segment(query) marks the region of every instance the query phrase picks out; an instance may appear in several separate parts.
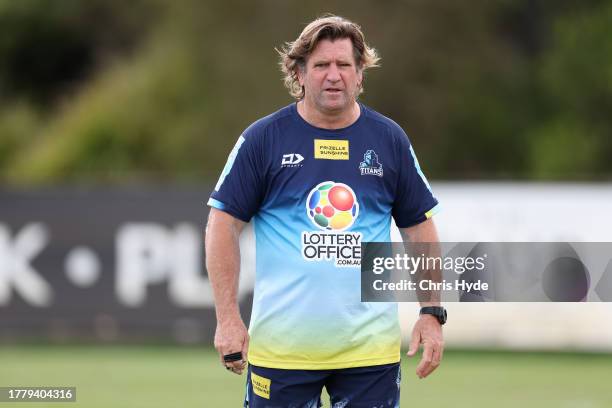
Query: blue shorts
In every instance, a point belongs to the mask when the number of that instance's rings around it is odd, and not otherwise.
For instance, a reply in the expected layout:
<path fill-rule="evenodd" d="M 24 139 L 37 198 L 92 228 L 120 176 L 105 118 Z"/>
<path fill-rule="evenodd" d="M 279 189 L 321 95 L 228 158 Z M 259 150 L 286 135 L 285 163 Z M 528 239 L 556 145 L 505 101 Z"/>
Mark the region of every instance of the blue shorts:
<path fill-rule="evenodd" d="M 247 386 L 244 407 L 255 408 L 317 408 L 322 406 L 321 393 L 324 386 L 330 396 L 332 408 L 370 408 L 374 407 L 389 408 L 399 407 L 401 372 L 399 362 L 391 364 L 341 369 L 317 370 L 292 370 L 267 368 L 249 365 L 247 376 Z"/>

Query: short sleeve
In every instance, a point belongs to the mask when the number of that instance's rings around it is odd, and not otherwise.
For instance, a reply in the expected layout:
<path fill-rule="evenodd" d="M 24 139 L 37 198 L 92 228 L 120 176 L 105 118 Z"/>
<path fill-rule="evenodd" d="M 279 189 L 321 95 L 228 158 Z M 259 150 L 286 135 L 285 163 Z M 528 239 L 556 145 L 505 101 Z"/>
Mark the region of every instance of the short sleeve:
<path fill-rule="evenodd" d="M 239 137 L 231 152 L 215 187 L 208 201 L 209 206 L 223 211 L 245 222 L 249 222 L 258 210 L 261 204 L 263 193 L 263 172 L 262 157 L 259 147 L 259 138 L 248 129 Z"/>
<path fill-rule="evenodd" d="M 433 195 L 429 184 L 420 167 L 417 157 L 407 136 L 399 127 L 395 136 L 397 153 L 396 154 L 399 161 L 399 168 L 397 184 L 397 189 L 393 205 L 392 214 L 398 227 L 403 228 L 409 227 L 420 223 L 432 217 L 439 209 L 438 201 Z"/>

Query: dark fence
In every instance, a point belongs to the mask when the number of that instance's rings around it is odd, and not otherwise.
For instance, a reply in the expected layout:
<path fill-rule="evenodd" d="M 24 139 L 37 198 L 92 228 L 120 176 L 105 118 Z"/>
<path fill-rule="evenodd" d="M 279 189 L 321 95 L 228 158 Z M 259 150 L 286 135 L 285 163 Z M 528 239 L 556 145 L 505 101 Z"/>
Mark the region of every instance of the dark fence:
<path fill-rule="evenodd" d="M 183 343 L 211 342 L 214 333 L 215 321 L 212 292 L 204 266 L 203 235 L 208 209 L 206 205 L 210 187 L 185 189 L 56 189 L 29 191 L 0 191 L 0 341 L 12 342 L 26 339 L 60 341 L 175 341 Z M 243 296 L 243 314 L 247 320 L 251 295 Z"/>

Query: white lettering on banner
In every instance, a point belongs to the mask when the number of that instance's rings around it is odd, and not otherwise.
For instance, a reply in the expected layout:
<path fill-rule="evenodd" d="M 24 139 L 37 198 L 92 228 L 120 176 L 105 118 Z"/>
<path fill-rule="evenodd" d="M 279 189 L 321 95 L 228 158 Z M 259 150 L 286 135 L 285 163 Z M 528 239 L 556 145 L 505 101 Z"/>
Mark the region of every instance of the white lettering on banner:
<path fill-rule="evenodd" d="M 10 301 L 12 288 L 31 306 L 43 307 L 48 306 L 52 303 L 53 294 L 51 286 L 32 268 L 31 262 L 43 249 L 47 244 L 49 239 L 47 230 L 43 224 L 37 223 L 29 223 L 15 235 L 15 239 L 11 241 L 9 229 L 0 223 L 0 305 L 6 305 Z"/>
<path fill-rule="evenodd" d="M 195 227 L 187 224 L 180 224 L 175 228 L 170 248 L 173 261 L 169 281 L 169 296 L 178 306 L 185 307 L 202 307 L 213 306 L 213 298 L 212 289 L 209 280 L 200 275 L 202 262 L 201 250 L 202 246 L 200 235 Z"/>
<path fill-rule="evenodd" d="M 172 230 L 161 225 L 152 223 L 128 223 L 119 229 L 116 242 L 117 259 L 116 278 L 116 293 L 120 302 L 127 306 L 136 307 L 142 306 L 146 299 L 147 286 L 168 280 L 169 298 L 177 305 L 183 307 L 209 307 L 213 305 L 212 290 L 208 279 L 201 275 L 201 240 L 197 229 L 189 224 L 179 224 Z"/>
<path fill-rule="evenodd" d="M 203 247 L 200 229 L 196 226 L 185 222 L 170 228 L 157 223 L 126 223 L 118 228 L 115 241 L 115 259 L 114 294 L 120 304 L 129 307 L 140 307 L 145 305 L 150 285 L 167 283 L 169 301 L 180 308 L 209 308 L 214 306 L 212 287 L 203 270 Z M 8 227 L 0 223 L 0 306 L 8 305 L 14 295 L 20 296 L 27 304 L 37 307 L 51 306 L 54 292 L 51 282 L 44 278 L 45 271 L 37 271 L 31 266 L 36 257 L 49 245 L 53 246 L 48 228 L 40 223 L 29 223 L 12 236 Z M 77 246 L 68 251 L 64 263 L 67 281 L 80 288 L 95 286 L 101 280 L 102 266 L 94 250 L 81 246 Z M 248 225 L 241 237 L 241 268 L 238 300 L 242 300 L 251 293 L 254 285 L 254 251 L 252 226 Z"/>

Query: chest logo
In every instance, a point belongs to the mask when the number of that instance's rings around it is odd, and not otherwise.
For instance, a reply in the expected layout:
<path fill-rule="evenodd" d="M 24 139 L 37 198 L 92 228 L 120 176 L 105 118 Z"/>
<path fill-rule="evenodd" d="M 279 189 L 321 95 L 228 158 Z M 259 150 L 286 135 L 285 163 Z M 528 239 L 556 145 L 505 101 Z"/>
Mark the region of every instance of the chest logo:
<path fill-rule="evenodd" d="M 331 181 L 326 181 L 313 188 L 309 194 L 307 200 L 307 213 L 314 225 L 324 230 L 333 230 L 337 231 L 347 229 L 353 224 L 359 213 L 359 206 L 354 192 L 348 185 Z"/>
<path fill-rule="evenodd" d="M 378 156 L 375 151 L 370 149 L 365 152 L 363 160 L 360 164 L 359 167 L 361 175 L 374 175 L 379 177 L 383 177 L 383 167 L 379 160 Z"/>
<path fill-rule="evenodd" d="M 314 231 L 303 231 L 302 236 L 302 255 L 305 260 L 313 262 L 328 261 L 333 261 L 336 267 L 355 267 L 360 265 L 362 233 L 345 231 L 352 226 L 357 218 L 360 210 L 355 193 L 348 185 L 331 181 L 325 181 L 313 188 L 308 195 L 306 202 L 306 212 L 309 219 L 318 229 Z"/>
<path fill-rule="evenodd" d="M 300 167 L 302 166 L 301 162 L 304 160 L 304 157 L 298 153 L 291 153 L 289 154 L 284 154 L 282 158 L 281 165 L 281 167 Z"/>
<path fill-rule="evenodd" d="M 349 160 L 349 140 L 336 140 L 314 139 L 314 159 L 340 160 Z"/>

